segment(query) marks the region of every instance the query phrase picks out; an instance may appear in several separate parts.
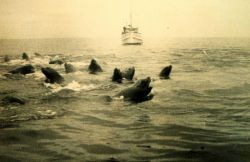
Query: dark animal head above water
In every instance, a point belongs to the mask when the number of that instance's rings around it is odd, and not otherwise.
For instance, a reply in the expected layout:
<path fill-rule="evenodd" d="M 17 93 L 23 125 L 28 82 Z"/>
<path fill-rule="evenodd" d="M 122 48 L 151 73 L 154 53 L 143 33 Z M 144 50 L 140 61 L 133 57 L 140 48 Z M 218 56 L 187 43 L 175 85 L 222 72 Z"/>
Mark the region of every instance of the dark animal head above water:
<path fill-rule="evenodd" d="M 5 55 L 4 58 L 4 62 L 9 62 L 10 60 L 9 56 L 7 55 Z"/>
<path fill-rule="evenodd" d="M 122 74 L 120 70 L 121 69 L 115 68 L 113 73 L 112 80 L 114 82 L 122 83 L 122 77 L 123 79 Z"/>
<path fill-rule="evenodd" d="M 163 79 L 169 79 L 169 75 L 170 75 L 172 69 L 172 65 L 171 65 L 164 67 L 160 73 L 160 78 Z"/>
<path fill-rule="evenodd" d="M 46 78 L 46 82 L 53 83 L 62 83 L 64 80 L 64 78 L 55 70 L 49 67 L 45 67 L 47 68 L 42 68 L 41 70 L 44 75 L 45 75 L 47 79 Z"/>
<path fill-rule="evenodd" d="M 28 57 L 27 53 L 24 52 L 22 55 L 22 59 L 24 59 L 28 61 L 29 59 L 29 55 Z"/>
<path fill-rule="evenodd" d="M 97 62 L 95 59 L 92 59 L 90 64 L 88 68 L 89 72 L 92 74 L 96 74 L 98 72 L 102 72 L 103 71 L 101 67 Z"/>
<path fill-rule="evenodd" d="M 135 68 L 133 67 L 129 67 L 131 68 L 126 69 L 122 72 L 122 76 L 128 80 L 132 80 L 135 73 Z"/>
<path fill-rule="evenodd" d="M 153 98 L 153 95 L 151 94 L 150 93 L 152 89 L 152 87 L 150 85 L 151 80 L 150 77 L 146 77 L 148 78 L 142 79 L 137 81 L 134 86 L 127 88 L 123 90 L 117 95 L 118 97 L 123 96 L 125 100 L 129 100 L 135 102 L 141 102 L 149 100 Z"/>
<path fill-rule="evenodd" d="M 146 77 L 148 78 L 138 80 L 135 84 L 134 86 L 138 88 L 146 89 L 149 88 L 150 82 L 151 82 L 151 78 L 150 77 Z"/>
<path fill-rule="evenodd" d="M 64 64 L 65 72 L 68 73 L 75 72 L 76 70 L 72 64 L 66 63 Z"/>

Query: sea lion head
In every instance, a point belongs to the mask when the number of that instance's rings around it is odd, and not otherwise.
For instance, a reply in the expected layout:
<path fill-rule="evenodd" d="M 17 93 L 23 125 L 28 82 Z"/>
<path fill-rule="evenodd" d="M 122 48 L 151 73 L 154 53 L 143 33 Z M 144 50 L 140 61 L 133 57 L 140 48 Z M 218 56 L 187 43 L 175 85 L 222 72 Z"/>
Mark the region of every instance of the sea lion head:
<path fill-rule="evenodd" d="M 135 85 L 135 87 L 145 89 L 153 88 L 151 87 L 149 87 L 151 80 L 151 79 L 152 78 L 148 77 L 144 79 L 142 79 L 138 81 L 137 82 Z"/>
<path fill-rule="evenodd" d="M 121 71 L 117 68 L 115 68 L 114 71 L 113 75 L 112 80 L 113 81 L 120 83 L 122 82 L 122 75 Z"/>
<path fill-rule="evenodd" d="M 64 78 L 55 70 L 49 67 L 45 67 L 47 68 L 41 68 L 42 73 L 46 76 L 46 82 L 53 83 L 62 83 L 64 80 Z"/>
<path fill-rule="evenodd" d="M 169 76 L 172 70 L 172 65 L 170 65 L 165 67 L 164 67 L 160 73 L 160 77 L 163 79 L 169 79 Z"/>

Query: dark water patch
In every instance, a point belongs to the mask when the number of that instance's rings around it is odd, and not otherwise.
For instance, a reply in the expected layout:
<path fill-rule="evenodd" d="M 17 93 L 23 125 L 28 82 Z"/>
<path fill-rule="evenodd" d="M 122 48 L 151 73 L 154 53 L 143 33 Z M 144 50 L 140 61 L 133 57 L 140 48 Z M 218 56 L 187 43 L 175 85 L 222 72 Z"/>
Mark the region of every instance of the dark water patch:
<path fill-rule="evenodd" d="M 129 127 L 126 128 L 128 129 L 132 129 L 130 130 L 137 129 L 145 129 L 149 127 L 153 126 L 152 120 L 150 114 L 150 112 L 146 112 L 146 111 L 142 109 L 143 110 L 138 109 L 135 113 L 134 111 L 135 114 L 130 114 L 131 118 L 132 116 L 133 118 L 132 122 L 133 121 L 129 126 Z M 145 106 L 145 110 L 146 108 L 148 106 Z"/>
<path fill-rule="evenodd" d="M 160 145 L 169 145 L 178 146 L 183 148 L 184 146 L 188 147 L 189 144 L 198 142 L 199 144 L 200 142 L 207 143 L 213 143 L 217 144 L 225 142 L 227 142 L 230 137 L 231 133 L 222 132 L 215 130 L 211 130 L 199 128 L 192 128 L 187 126 L 175 125 L 162 125 L 160 126 L 151 126 L 151 131 L 149 130 L 148 129 L 147 133 L 153 132 L 158 135 L 164 137 L 171 137 L 176 138 L 176 140 L 166 139 L 167 140 L 161 139 L 150 139 L 146 140 L 128 141 L 124 141 L 124 143 L 144 144 L 148 144 L 153 143 Z"/>
<path fill-rule="evenodd" d="M 232 96 L 237 97 L 238 95 L 242 95 L 244 94 L 250 96 L 250 85 L 248 84 L 242 84 L 244 85 L 230 87 L 222 89 L 214 89 L 206 90 L 203 92 L 211 96 Z"/>
<path fill-rule="evenodd" d="M 190 103 L 194 102 L 194 105 L 200 103 L 217 103 L 221 101 L 221 96 L 220 96 L 217 98 L 214 96 L 195 89 L 173 89 L 175 90 L 171 90 L 171 94 L 169 95 L 167 95 L 173 99 L 169 102 L 177 101 L 176 100 L 182 101 L 181 103 L 185 102 Z"/>
<path fill-rule="evenodd" d="M 180 137 L 184 136 L 186 140 L 186 138 L 187 138 L 193 139 L 201 141 L 212 142 L 222 142 L 223 140 L 224 139 L 230 135 L 231 135 L 230 133 L 222 132 L 221 132 L 218 130 L 211 130 L 200 128 L 193 128 L 188 126 L 176 125 L 163 125 L 157 128 L 156 126 L 155 131 L 159 132 L 156 134 L 163 136 L 178 136 Z"/>
<path fill-rule="evenodd" d="M 137 121 L 141 123 L 150 123 L 151 121 L 150 116 L 146 114 L 143 114 L 139 116 Z"/>
<path fill-rule="evenodd" d="M 65 155 L 60 153 L 54 152 L 44 152 L 44 154 L 46 154 L 50 156 L 51 157 L 46 160 L 49 161 L 59 161 L 57 162 L 66 161 L 72 161 L 75 159 L 73 157 Z"/>
<path fill-rule="evenodd" d="M 223 113 L 225 114 L 222 114 L 216 117 L 222 121 L 226 122 L 227 120 L 227 122 L 232 124 L 232 126 L 236 126 L 237 124 L 238 128 L 240 127 L 244 127 L 247 123 L 249 127 L 250 124 L 249 125 L 250 119 L 249 120 L 250 115 L 249 112 L 246 112 L 244 111 L 240 113 L 236 114 L 233 113 L 229 110 L 227 110 Z M 246 131 L 248 128 L 248 127 L 246 127 Z"/>
<path fill-rule="evenodd" d="M 75 127 L 65 124 L 57 124 L 58 127 L 59 125 L 59 129 L 66 130 L 77 130 L 78 132 L 79 128 Z"/>
<path fill-rule="evenodd" d="M 140 144 L 135 146 L 138 146 L 136 147 L 147 148 L 151 148 L 151 146 L 150 145 L 146 145 Z"/>
<path fill-rule="evenodd" d="M 187 107 L 189 105 L 193 107 L 194 110 L 197 106 L 209 108 L 215 108 L 231 107 L 242 107 L 240 108 L 246 107 L 249 101 L 250 91 L 250 89 L 245 85 L 241 86 L 230 87 L 226 88 L 222 89 L 223 88 L 217 89 L 212 89 L 201 91 L 194 90 L 188 89 L 176 89 L 171 91 L 171 95 L 167 95 L 173 100 L 169 100 L 166 102 L 176 104 L 174 103 L 178 100 L 182 101 L 179 105 L 184 104 L 183 107 L 186 103 Z"/>
<path fill-rule="evenodd" d="M 0 95 L 5 95 L 14 93 L 18 92 L 15 90 L 1 90 L 0 93 Z"/>
<path fill-rule="evenodd" d="M 174 53 L 174 54 L 178 56 L 178 54 L 180 54 L 184 56 L 197 54 L 201 54 L 203 51 L 204 50 L 208 50 L 204 48 L 205 49 L 201 48 L 174 48 L 170 50 Z"/>
<path fill-rule="evenodd" d="M 0 161 L 3 162 L 20 162 L 22 161 L 14 158 L 15 157 L 10 156 L 0 155 Z"/>
<path fill-rule="evenodd" d="M 230 67 L 234 68 L 241 67 L 248 67 L 248 63 L 250 62 L 249 54 L 250 53 L 241 49 L 212 49 L 207 51 L 208 54 L 206 59 L 202 59 L 201 61 L 205 64 L 209 64 L 209 66 L 220 67 Z"/>
<path fill-rule="evenodd" d="M 18 104 L 24 105 L 27 101 L 27 99 L 25 99 L 19 96 L 15 95 L 6 95 L 0 102 L 1 105 L 15 104 L 19 105 Z"/>
<path fill-rule="evenodd" d="M 0 129 L 8 128 L 12 128 L 19 127 L 19 124 L 18 123 L 8 122 L 0 120 Z"/>
<path fill-rule="evenodd" d="M 109 127 L 114 127 L 125 128 L 129 125 L 127 124 L 125 124 L 117 123 L 113 121 L 108 120 L 99 118 L 94 116 L 87 115 L 83 115 L 81 119 L 78 119 L 85 124 L 89 124 L 98 125 Z"/>
<path fill-rule="evenodd" d="M 241 161 L 245 162 L 249 159 L 247 158 L 243 158 L 239 156 L 235 155 L 228 154 L 226 151 L 217 152 L 217 151 L 210 150 L 206 151 L 206 150 L 197 149 L 193 150 L 194 149 L 184 151 L 184 150 L 164 149 L 160 149 L 162 150 L 154 150 L 153 153 L 159 154 L 161 155 L 143 156 L 135 157 L 139 160 L 160 161 L 166 161 L 181 162 L 185 161 L 189 162 L 213 162 L 211 161 L 220 162 L 230 162 Z M 152 150 L 147 150 L 147 152 L 150 152 Z"/>
<path fill-rule="evenodd" d="M 100 144 L 86 145 L 88 144 L 81 144 L 80 147 L 84 149 L 88 152 L 94 154 L 119 154 L 127 152 L 127 150 L 125 149 L 119 149 L 104 145 Z"/>
<path fill-rule="evenodd" d="M 147 132 L 151 132 L 152 130 L 152 126 L 150 125 L 139 123 L 135 123 L 133 124 L 125 130 L 132 131 L 137 131 L 143 133 Z M 142 135 L 143 137 L 143 134 Z"/>
<path fill-rule="evenodd" d="M 236 68 L 241 67 L 245 68 L 249 67 L 249 66 L 250 61 L 249 52 L 244 49 L 234 48 L 230 49 L 222 48 L 215 49 L 211 48 L 192 48 L 190 49 L 176 49 L 171 52 L 171 56 L 177 57 L 173 59 L 173 64 L 181 64 L 183 68 L 183 72 L 206 72 L 213 68 Z M 192 60 L 192 62 L 189 61 Z"/>
<path fill-rule="evenodd" d="M 176 90 L 172 90 L 172 92 L 179 96 L 186 96 L 192 98 L 199 97 L 203 97 L 203 94 L 202 94 L 195 90 L 189 89 L 180 89 Z"/>
<path fill-rule="evenodd" d="M 119 162 L 121 161 L 113 157 L 110 157 L 112 158 L 108 158 L 107 160 L 102 160 L 99 162 Z M 123 159 L 122 161 L 124 161 Z"/>
<path fill-rule="evenodd" d="M 129 143 L 137 145 L 142 145 L 151 146 L 146 148 L 142 147 L 143 151 L 155 154 L 153 155 L 143 156 L 143 155 L 136 157 L 139 159 L 157 160 L 162 159 L 176 159 L 178 160 L 169 160 L 172 161 L 179 161 L 178 159 L 185 159 L 184 161 L 209 161 L 213 160 L 226 161 L 248 161 L 250 158 L 249 153 L 250 143 L 248 142 L 240 144 L 239 141 L 243 141 L 237 137 L 230 136 L 230 134 L 216 131 L 214 130 L 208 130 L 197 128 L 193 128 L 174 125 L 176 126 L 166 127 L 164 130 L 162 127 L 158 127 L 157 130 L 158 134 L 164 137 L 169 137 L 166 139 L 150 139 L 144 140 L 124 141 L 122 142 L 129 144 Z M 176 149 L 171 149 L 172 146 Z"/>
<path fill-rule="evenodd" d="M 249 93 L 249 97 L 248 94 L 243 94 L 245 93 L 242 94 L 238 94 L 237 96 L 237 94 L 234 96 L 223 96 L 225 100 L 232 101 L 236 101 L 235 105 L 236 104 L 239 104 L 240 105 L 245 103 L 246 106 L 249 101 L 249 98 L 250 94 Z M 233 104 L 235 103 L 230 103 Z"/>
<path fill-rule="evenodd" d="M 61 135 L 50 129 L 43 129 L 39 130 L 29 129 L 5 129 L 0 132 L 0 143 L 2 147 L 4 146 L 8 146 L 9 150 L 10 149 L 14 151 L 15 156 L 9 154 L 12 153 L 7 150 L 1 150 L 1 153 L 19 160 L 32 161 L 36 161 L 39 159 L 34 159 L 34 156 L 38 155 L 51 160 L 68 160 L 72 158 L 68 156 L 48 149 L 48 145 L 53 145 L 54 140 L 62 139 L 64 140 L 69 138 L 66 136 Z M 33 155 L 28 157 L 23 157 L 21 153 L 28 154 Z M 42 142 L 40 141 L 44 139 L 49 140 L 50 140 L 50 143 Z M 41 160 L 40 158 L 39 161 Z"/>
<path fill-rule="evenodd" d="M 245 67 L 245 68 L 250 66 L 248 64 L 250 61 L 246 60 L 243 60 L 239 62 L 238 60 L 227 59 L 215 58 L 206 58 L 208 59 L 203 59 L 201 60 L 204 64 L 209 66 L 211 69 L 211 67 L 220 68 L 234 68 Z"/>
<path fill-rule="evenodd" d="M 112 112 L 111 114 L 110 110 L 92 110 L 90 111 L 96 114 L 102 114 L 108 117 L 112 117 L 116 116 L 116 117 L 120 116 L 121 117 L 127 117 L 127 115 L 123 113 L 125 112 L 123 111 L 112 111 Z"/>
<path fill-rule="evenodd" d="M 12 129 L 5 129 L 0 132 L 0 143 L 3 144 L 38 144 L 39 142 L 38 140 L 44 139 L 48 139 L 52 140 L 57 139 L 67 139 L 67 137 L 65 136 L 60 135 L 50 129 L 38 130 L 30 130 Z"/>
<path fill-rule="evenodd" d="M 150 122 L 153 120 L 151 120 L 149 115 L 143 114 L 138 116 L 137 116 L 133 123 L 132 123 L 129 125 L 128 126 L 126 129 L 128 131 L 137 131 L 142 133 L 141 135 L 143 136 L 143 132 L 151 132 L 153 127 L 154 127 L 154 124 Z"/>
<path fill-rule="evenodd" d="M 2 93 L 0 94 L 2 98 L 3 97 L 6 95 L 15 95 L 20 96 L 24 98 L 33 99 L 39 99 L 40 95 L 45 93 L 49 91 L 47 89 L 38 82 L 36 81 L 32 78 L 25 78 L 21 80 L 9 80 L 9 79 L 1 81 L 0 88 Z"/>

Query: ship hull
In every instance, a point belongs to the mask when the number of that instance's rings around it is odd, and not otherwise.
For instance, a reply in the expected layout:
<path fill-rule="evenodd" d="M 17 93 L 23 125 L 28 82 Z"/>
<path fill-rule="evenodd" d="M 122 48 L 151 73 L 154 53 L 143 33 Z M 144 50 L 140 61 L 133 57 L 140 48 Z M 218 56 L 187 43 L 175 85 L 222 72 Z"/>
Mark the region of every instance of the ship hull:
<path fill-rule="evenodd" d="M 136 43 L 132 43 L 130 42 L 128 43 L 123 43 L 123 45 L 142 45 L 144 43 L 138 43 L 140 42 Z"/>
<path fill-rule="evenodd" d="M 123 33 L 122 36 L 122 44 L 125 45 L 142 45 L 143 43 L 140 33 Z"/>

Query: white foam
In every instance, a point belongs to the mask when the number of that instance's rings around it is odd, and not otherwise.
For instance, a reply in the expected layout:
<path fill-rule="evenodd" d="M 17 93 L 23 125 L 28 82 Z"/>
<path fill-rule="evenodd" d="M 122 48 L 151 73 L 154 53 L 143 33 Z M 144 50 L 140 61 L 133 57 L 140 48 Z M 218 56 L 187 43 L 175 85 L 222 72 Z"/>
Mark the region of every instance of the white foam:
<path fill-rule="evenodd" d="M 47 58 L 35 57 L 37 58 L 33 58 L 31 61 L 32 64 L 37 65 L 47 65 L 49 61 L 48 62 L 48 58 Z"/>
<path fill-rule="evenodd" d="M 35 57 L 33 58 L 28 61 L 21 59 L 17 59 L 11 60 L 8 62 L 7 63 L 7 64 L 14 65 L 24 65 L 28 64 L 37 65 L 47 65 L 49 61 L 48 62 L 48 58 L 44 57 Z"/>
<path fill-rule="evenodd" d="M 81 68 L 85 66 L 89 65 L 89 62 L 70 62 L 74 67 Z"/>
<path fill-rule="evenodd" d="M 86 90 L 90 90 L 96 88 L 96 85 L 92 84 L 86 85 L 82 85 L 77 82 L 73 80 L 71 83 L 70 83 L 65 87 L 63 88 L 70 89 L 77 91 Z"/>
<path fill-rule="evenodd" d="M 25 60 L 20 59 L 16 59 L 14 60 L 10 60 L 9 64 L 10 63 L 12 65 L 25 64 L 27 64 L 27 61 Z"/>
<path fill-rule="evenodd" d="M 38 113 L 44 116 L 51 116 L 49 117 L 54 116 L 58 113 L 56 112 L 51 110 L 47 110 L 45 111 L 37 111 Z"/>
<path fill-rule="evenodd" d="M 52 91 L 58 89 L 62 88 L 61 87 L 61 85 L 55 83 L 55 84 L 48 83 L 44 83 L 44 85 L 47 89 L 48 88 L 52 89 Z"/>
<path fill-rule="evenodd" d="M 73 80 L 72 82 L 63 87 L 61 85 L 57 84 L 44 83 L 44 84 L 46 88 L 50 88 L 51 89 L 53 93 L 58 92 L 65 89 L 72 90 L 78 92 L 82 90 L 91 90 L 97 88 L 96 85 L 92 84 L 86 85 L 82 85 L 77 82 Z"/>
<path fill-rule="evenodd" d="M 117 100 L 123 100 L 124 98 L 124 96 L 118 96 L 120 97 L 115 97 L 112 99 Z"/>
<path fill-rule="evenodd" d="M 40 80 L 45 79 L 45 76 L 43 75 L 44 74 L 39 71 L 35 71 L 35 73 L 33 73 L 29 74 L 33 77 L 34 77 L 35 80 Z"/>
<path fill-rule="evenodd" d="M 75 74 L 77 76 L 81 76 L 85 73 L 81 71 L 74 71 L 76 72 L 68 73 L 69 74 Z"/>

